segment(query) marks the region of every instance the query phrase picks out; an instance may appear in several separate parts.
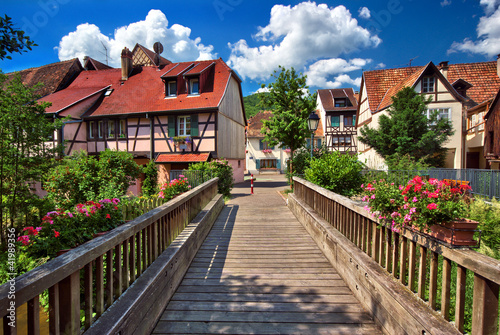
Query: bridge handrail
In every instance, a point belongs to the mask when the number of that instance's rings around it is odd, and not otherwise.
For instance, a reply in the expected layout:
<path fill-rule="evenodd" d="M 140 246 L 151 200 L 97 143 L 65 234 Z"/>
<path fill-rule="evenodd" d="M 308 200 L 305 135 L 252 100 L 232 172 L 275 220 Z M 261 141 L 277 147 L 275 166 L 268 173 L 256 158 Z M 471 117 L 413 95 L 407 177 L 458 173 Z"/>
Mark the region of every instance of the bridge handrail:
<path fill-rule="evenodd" d="M 30 271 L 15 279 L 15 305 L 18 307 L 28 302 L 28 334 L 37 333 L 34 329 L 38 328 L 39 297 L 44 291 L 49 290 L 49 325 L 51 333 L 80 334 L 80 270 L 84 269 L 83 282 L 85 301 L 85 329 L 89 328 L 93 321 L 92 313 L 95 309 L 97 318 L 125 291 L 167 247 L 186 226 L 217 193 L 218 178 L 214 178 L 199 186 L 140 216 L 116 228 L 105 235 L 94 239 Z M 4 334 L 9 334 L 11 328 L 5 325 L 10 322 L 8 309 L 12 300 L 8 296 L 12 294 L 9 282 L 0 286 L 0 315 L 4 323 Z M 96 288 L 92 286 L 95 268 Z M 92 303 L 94 293 L 96 302 Z"/>
<path fill-rule="evenodd" d="M 498 302 L 500 279 L 500 262 L 470 249 L 464 250 L 453 249 L 424 236 L 405 229 L 400 233 L 393 231 L 382 222 L 374 218 L 357 202 L 327 190 L 298 177 L 294 177 L 294 195 L 312 208 L 324 219 L 378 263 L 397 280 L 413 292 L 417 291 L 418 297 L 427 302 L 430 308 L 436 311 L 440 310 L 442 317 L 449 321 L 451 274 L 452 262 L 457 266 L 455 321 L 455 328 L 464 333 L 464 316 L 466 288 L 466 271 L 474 273 L 472 334 L 498 334 Z M 441 306 L 436 305 L 438 277 L 438 255 L 443 257 L 443 272 L 441 276 Z M 426 288 L 429 288 L 428 300 L 425 293 Z M 427 270 L 430 266 L 430 275 L 428 280 Z M 431 261 L 429 266 L 428 257 Z"/>

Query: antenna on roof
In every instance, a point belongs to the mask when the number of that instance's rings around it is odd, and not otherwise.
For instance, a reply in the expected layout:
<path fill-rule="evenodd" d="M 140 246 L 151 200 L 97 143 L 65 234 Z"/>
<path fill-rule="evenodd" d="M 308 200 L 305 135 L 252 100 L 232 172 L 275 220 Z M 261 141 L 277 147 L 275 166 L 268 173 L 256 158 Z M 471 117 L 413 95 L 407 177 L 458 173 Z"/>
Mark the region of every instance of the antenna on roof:
<path fill-rule="evenodd" d="M 155 53 L 155 61 L 154 59 L 155 65 L 160 66 L 160 55 L 163 51 L 163 45 L 159 42 L 155 42 L 153 48 L 153 49 Z"/>
<path fill-rule="evenodd" d="M 411 64 L 413 60 L 414 60 L 420 56 L 416 56 L 416 57 L 410 59 L 409 64 L 408 63 L 409 67 L 413 66 Z"/>
<path fill-rule="evenodd" d="M 108 64 L 108 52 L 107 48 L 102 41 L 102 40 L 100 41 L 105 51 L 105 53 L 101 52 L 100 53 L 104 55 L 105 55 L 106 59 L 105 60 L 107 66 Z"/>

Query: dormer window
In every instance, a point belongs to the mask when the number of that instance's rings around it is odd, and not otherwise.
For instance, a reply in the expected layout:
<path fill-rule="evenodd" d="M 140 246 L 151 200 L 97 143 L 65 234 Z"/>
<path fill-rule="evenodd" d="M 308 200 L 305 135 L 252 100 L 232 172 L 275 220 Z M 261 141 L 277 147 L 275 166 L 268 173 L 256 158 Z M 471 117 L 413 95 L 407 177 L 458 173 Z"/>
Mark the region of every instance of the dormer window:
<path fill-rule="evenodd" d="M 422 93 L 436 92 L 435 91 L 435 82 L 434 77 L 423 77 L 422 80 Z"/>
<path fill-rule="evenodd" d="M 335 99 L 335 107 L 346 107 L 346 99 Z"/>
<path fill-rule="evenodd" d="M 194 78 L 189 80 L 189 94 L 194 95 L 198 95 L 199 93 L 199 80 L 198 78 Z"/>
<path fill-rule="evenodd" d="M 175 81 L 169 81 L 167 84 L 167 96 L 170 97 L 177 96 L 177 82 Z"/>

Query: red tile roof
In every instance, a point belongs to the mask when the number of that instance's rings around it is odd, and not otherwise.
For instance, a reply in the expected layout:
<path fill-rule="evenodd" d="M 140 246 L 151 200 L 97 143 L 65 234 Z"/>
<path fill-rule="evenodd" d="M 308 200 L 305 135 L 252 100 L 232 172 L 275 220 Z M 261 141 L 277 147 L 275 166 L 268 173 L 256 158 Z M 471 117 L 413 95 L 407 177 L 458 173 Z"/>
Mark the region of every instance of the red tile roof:
<path fill-rule="evenodd" d="M 136 50 L 136 49 L 140 49 L 146 54 L 149 59 L 150 63 L 148 64 L 133 64 L 136 65 L 157 65 L 155 62 L 156 53 L 152 51 L 137 43 L 132 51 L 133 54 Z M 161 56 L 159 56 L 160 60 L 160 65 L 166 65 L 171 64 L 171 61 Z"/>
<path fill-rule="evenodd" d="M 43 96 L 50 94 L 67 87 L 76 76 L 83 68 L 80 61 L 76 58 L 70 60 L 49 64 L 40 67 L 28 69 L 13 73 L 7 73 L 9 80 L 12 79 L 15 74 L 19 73 L 23 84 L 29 87 L 32 87 L 41 82 L 43 86 L 36 90 L 36 94 Z"/>
<path fill-rule="evenodd" d="M 367 95 L 370 108 L 373 113 L 388 107 L 392 104 L 391 98 L 401 89 L 406 86 L 413 86 L 418 79 L 429 66 L 434 67 L 432 62 L 425 66 L 367 71 L 363 73 L 363 81 L 366 87 Z M 497 62 L 492 61 L 488 62 L 455 64 L 449 65 L 447 79 L 449 83 L 453 83 L 461 79 L 472 85 L 466 92 L 468 98 L 477 104 L 494 97 L 500 86 L 500 79 L 497 73 Z"/>
<path fill-rule="evenodd" d="M 357 99 L 352 88 L 341 88 L 339 89 L 322 89 L 318 90 L 319 96 L 324 109 L 328 112 L 339 111 L 356 111 L 358 104 Z M 352 105 L 347 107 L 335 107 L 334 98 L 348 98 Z"/>
<path fill-rule="evenodd" d="M 203 162 L 207 161 L 210 155 L 209 153 L 201 153 L 199 154 L 161 154 L 156 158 L 155 162 L 158 163 L 184 163 L 199 162 Z"/>
<path fill-rule="evenodd" d="M 69 88 L 55 93 L 49 96 L 40 99 L 39 101 L 48 101 L 52 102 L 52 105 L 46 109 L 46 113 L 56 113 L 61 111 L 66 108 L 95 94 L 99 93 L 107 87 L 95 87 L 73 88 Z"/>
<path fill-rule="evenodd" d="M 96 60 L 92 58 L 88 57 L 85 60 L 84 58 L 85 63 L 84 64 L 84 68 L 88 70 L 99 70 L 109 69 L 113 68 Z"/>
<path fill-rule="evenodd" d="M 240 82 L 240 80 L 221 58 L 216 60 L 169 64 L 160 70 L 156 67 L 147 66 L 134 68 L 128 80 L 121 82 L 121 69 L 112 69 L 96 71 L 83 71 L 68 88 L 56 96 L 52 95 L 45 98 L 44 101 L 50 101 L 56 104 L 60 98 L 65 104 L 73 98 L 77 99 L 93 89 L 97 90 L 110 85 L 113 90 L 112 94 L 104 99 L 88 116 L 106 116 L 153 112 L 176 111 L 218 108 L 231 76 Z M 198 95 L 189 96 L 185 93 L 178 95 L 174 98 L 165 98 L 165 86 L 160 76 L 175 68 L 183 68 L 192 63 L 207 65 L 214 62 L 213 85 L 209 85 Z M 50 111 L 54 111 L 55 107 Z"/>
<path fill-rule="evenodd" d="M 264 134 L 261 133 L 261 129 L 263 124 L 262 121 L 265 120 L 269 120 L 273 115 L 272 111 L 261 111 L 248 120 L 247 137 L 258 138 L 264 138 Z M 320 120 L 318 127 L 315 133 L 315 136 L 324 136 L 322 125 L 322 121 Z M 318 111 L 315 112 L 318 114 Z"/>

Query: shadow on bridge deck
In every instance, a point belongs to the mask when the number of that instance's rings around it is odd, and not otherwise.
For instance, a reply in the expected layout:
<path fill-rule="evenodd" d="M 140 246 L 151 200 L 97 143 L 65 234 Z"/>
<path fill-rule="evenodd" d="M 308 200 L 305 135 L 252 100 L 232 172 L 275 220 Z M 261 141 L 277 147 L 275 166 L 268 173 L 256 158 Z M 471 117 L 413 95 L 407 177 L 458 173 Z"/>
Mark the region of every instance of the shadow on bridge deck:
<path fill-rule="evenodd" d="M 153 332 L 155 334 L 348 334 L 376 334 L 381 332 L 301 225 L 288 209 L 277 191 L 289 187 L 283 177 L 281 181 L 275 177 L 273 179 L 254 182 L 254 195 L 250 195 L 249 182 L 235 185 L 233 197 L 226 205 L 203 244 Z"/>

